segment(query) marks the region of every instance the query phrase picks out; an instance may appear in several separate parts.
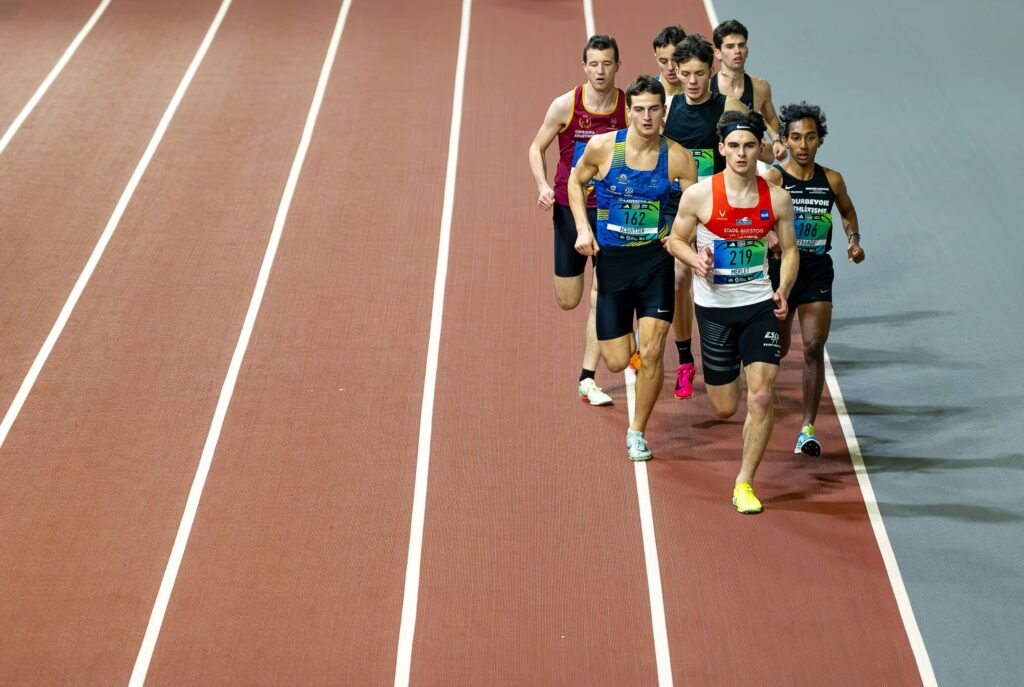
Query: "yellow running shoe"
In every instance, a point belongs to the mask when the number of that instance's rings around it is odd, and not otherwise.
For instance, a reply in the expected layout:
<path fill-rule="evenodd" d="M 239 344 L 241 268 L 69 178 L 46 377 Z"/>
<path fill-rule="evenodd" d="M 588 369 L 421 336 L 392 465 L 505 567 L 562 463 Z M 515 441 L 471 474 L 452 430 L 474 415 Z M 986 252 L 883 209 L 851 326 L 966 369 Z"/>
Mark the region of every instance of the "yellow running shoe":
<path fill-rule="evenodd" d="M 732 503 L 736 506 L 738 512 L 745 514 L 754 514 L 762 512 L 763 508 L 760 502 L 754 494 L 750 483 L 743 482 L 735 485 Z"/>
<path fill-rule="evenodd" d="M 638 371 L 641 365 L 641 359 L 638 351 L 634 351 L 630 359 L 628 368 L 634 371 Z"/>

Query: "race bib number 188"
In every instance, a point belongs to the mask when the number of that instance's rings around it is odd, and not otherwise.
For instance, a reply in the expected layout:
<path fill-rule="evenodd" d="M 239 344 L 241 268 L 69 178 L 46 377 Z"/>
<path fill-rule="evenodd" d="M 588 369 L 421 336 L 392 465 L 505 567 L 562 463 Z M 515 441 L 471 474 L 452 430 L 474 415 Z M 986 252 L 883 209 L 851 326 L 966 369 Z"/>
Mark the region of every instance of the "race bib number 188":
<path fill-rule="evenodd" d="M 713 284 L 734 284 L 747 282 L 765 277 L 764 272 L 766 248 L 764 239 L 742 240 L 735 240 L 715 239 L 713 250 L 714 259 L 713 276 Z"/>

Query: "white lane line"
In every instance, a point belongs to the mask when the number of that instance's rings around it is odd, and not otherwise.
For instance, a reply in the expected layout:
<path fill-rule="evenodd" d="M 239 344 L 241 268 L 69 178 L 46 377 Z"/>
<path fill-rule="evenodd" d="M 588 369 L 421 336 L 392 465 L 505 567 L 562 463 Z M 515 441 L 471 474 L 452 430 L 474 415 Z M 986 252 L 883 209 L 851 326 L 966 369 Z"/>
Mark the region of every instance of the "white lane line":
<path fill-rule="evenodd" d="M 111 0 L 102 0 L 87 22 L 72 41 L 56 64 L 9 127 L 0 140 L 0 155 L 4 151 L 10 141 L 67 64 L 106 9 Z"/>
<path fill-rule="evenodd" d="M 453 214 L 465 78 L 468 50 L 472 0 L 463 0 L 452 107 L 452 112 L 439 240 L 432 305 L 420 424 L 408 553 L 394 683 L 395 687 L 406 687 L 409 683 L 412 653 L 418 604 L 420 574 L 434 403 L 452 220 Z"/>
<path fill-rule="evenodd" d="M 648 587 L 657 672 L 659 687 L 672 687 L 673 682 L 659 560 L 657 550 L 648 474 L 647 462 L 634 462 L 634 470 Z M 631 425 L 635 416 L 635 373 L 628 368 L 624 372 L 628 413 L 628 420 Z M 584 15 L 588 37 L 596 33 L 592 0 L 584 0 Z"/>
<path fill-rule="evenodd" d="M 593 6 L 592 0 L 583 0 L 583 6 L 585 26 L 585 30 L 587 33 L 587 39 L 596 34 Z"/>
<path fill-rule="evenodd" d="M 657 551 L 647 466 L 647 462 L 634 462 L 634 467 L 646 568 L 658 680 L 659 687 L 672 687 L 673 682 L 660 570 L 660 565 Z M 635 373 L 628 368 L 624 371 L 629 421 L 631 425 L 635 415 Z"/>
<path fill-rule="evenodd" d="M 720 24 L 719 20 L 713 4 L 713 0 L 703 0 L 704 7 L 710 23 L 712 30 Z"/>
<path fill-rule="evenodd" d="M 0 447 L 4 443 L 40 372 L 69 319 L 118 225 L 141 179 L 144 174 L 214 37 L 231 0 L 224 0 L 195 56 L 178 86 L 151 139 L 121 195 L 116 206 L 88 260 L 13 400 L 0 425 Z"/>
<path fill-rule="evenodd" d="M 924 687 L 933 687 L 937 684 L 934 672 L 921 634 L 880 512 L 852 423 L 846 409 L 845 403 L 827 351 L 824 355 L 826 379 L 833 403 L 843 431 L 874 534 L 881 553 L 907 635 L 912 648 Z"/>
<path fill-rule="evenodd" d="M 295 190 L 310 143 L 352 0 L 344 0 L 328 48 L 299 143 L 282 196 L 248 310 L 223 385 L 167 565 L 129 683 L 130 687 L 141 687 L 144 682 L 194 521 L 202 494 L 243 360 L 265 292 Z"/>

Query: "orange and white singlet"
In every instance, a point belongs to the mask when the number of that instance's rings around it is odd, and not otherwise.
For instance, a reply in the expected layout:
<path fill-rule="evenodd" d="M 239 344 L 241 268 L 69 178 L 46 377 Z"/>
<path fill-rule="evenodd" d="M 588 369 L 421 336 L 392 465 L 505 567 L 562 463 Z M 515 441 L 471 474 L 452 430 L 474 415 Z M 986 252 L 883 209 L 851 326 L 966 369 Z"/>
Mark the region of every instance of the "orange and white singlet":
<path fill-rule="evenodd" d="M 727 308 L 755 304 L 772 298 L 773 291 L 768 273 L 766 239 L 767 233 L 774 228 L 775 221 L 768 184 L 761 176 L 756 177 L 758 200 L 756 206 L 740 208 L 729 206 L 723 172 L 712 176 L 713 205 L 710 218 L 706 223 L 697 225 L 696 249 L 702 255 L 710 245 L 714 258 L 714 268 L 706 278 L 693 276 L 694 302 L 704 307 Z"/>

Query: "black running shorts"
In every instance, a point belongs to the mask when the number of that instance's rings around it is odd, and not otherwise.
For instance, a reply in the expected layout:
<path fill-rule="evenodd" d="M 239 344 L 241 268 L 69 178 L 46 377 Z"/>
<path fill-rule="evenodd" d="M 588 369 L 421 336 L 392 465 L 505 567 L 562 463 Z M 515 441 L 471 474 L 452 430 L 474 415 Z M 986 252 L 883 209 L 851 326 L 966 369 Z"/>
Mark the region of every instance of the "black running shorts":
<path fill-rule="evenodd" d="M 556 202 L 553 207 L 554 241 L 554 274 L 558 277 L 578 277 L 584 273 L 587 260 L 587 256 L 581 254 L 575 250 L 577 235 L 576 225 L 570 207 Z M 596 231 L 596 208 L 588 208 L 587 212 L 592 231 Z"/>
<path fill-rule="evenodd" d="M 669 322 L 673 320 L 674 302 L 674 263 L 672 257 L 665 251 L 660 241 L 645 246 L 633 247 L 601 248 L 596 260 L 596 270 L 598 285 L 596 316 L 596 331 L 598 340 L 611 340 L 632 332 L 634 318 L 652 317 Z"/>
<path fill-rule="evenodd" d="M 725 308 L 712 308 L 695 305 L 695 313 L 699 328 L 704 382 L 708 385 L 727 385 L 739 376 L 741 363 L 748 366 L 756 361 L 779 366 L 780 356 L 779 322 L 774 314 L 775 305 L 772 299 L 760 303 L 744 306 Z"/>
<path fill-rule="evenodd" d="M 794 311 L 801 304 L 823 301 L 832 302 L 832 287 L 834 279 L 834 272 L 832 258 L 827 254 L 820 256 L 801 254 L 798 275 L 787 301 L 789 308 Z M 770 256 L 769 263 L 769 273 L 774 291 L 778 289 L 780 278 L 781 260 Z"/>

